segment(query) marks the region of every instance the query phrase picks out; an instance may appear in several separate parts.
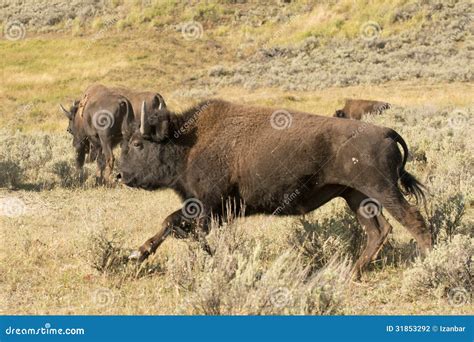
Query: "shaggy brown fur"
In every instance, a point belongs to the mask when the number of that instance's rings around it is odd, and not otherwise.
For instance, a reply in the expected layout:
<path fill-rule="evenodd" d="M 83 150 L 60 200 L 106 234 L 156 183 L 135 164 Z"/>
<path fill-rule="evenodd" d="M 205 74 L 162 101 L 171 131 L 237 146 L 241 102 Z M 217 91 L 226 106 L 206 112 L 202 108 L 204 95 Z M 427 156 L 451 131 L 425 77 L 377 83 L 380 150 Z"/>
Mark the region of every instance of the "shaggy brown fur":
<path fill-rule="evenodd" d="M 122 146 L 121 167 L 123 182 L 129 186 L 147 189 L 171 188 L 183 199 L 184 207 L 168 216 L 157 234 L 151 238 L 130 257 L 143 260 L 156 250 L 166 236 L 172 233 L 181 236 L 190 232 L 195 234 L 209 251 L 202 236 L 208 231 L 209 219 L 214 216 L 220 223 L 229 215 L 228 208 L 232 208 L 232 214 L 250 215 L 260 213 L 279 215 L 301 215 L 316 209 L 336 197 L 344 198 L 367 232 L 368 242 L 354 269 L 357 273 L 377 255 L 392 228 L 382 214 L 380 204 L 412 233 L 423 252 L 431 248 L 431 236 L 417 208 L 409 204 L 398 186 L 415 195 L 423 193 L 419 182 L 405 170 L 407 147 L 402 138 L 391 129 L 351 120 L 325 117 L 289 110 L 291 124 L 283 129 L 276 129 L 272 121 L 276 112 L 274 109 L 241 105 L 218 100 L 211 100 L 200 104 L 179 115 L 169 112 L 167 116 L 143 115 L 146 127 L 131 129 L 125 134 Z M 168 137 L 164 139 L 154 132 L 153 127 L 160 124 L 167 119 Z M 397 143 L 402 145 L 404 154 L 402 158 Z"/>
<path fill-rule="evenodd" d="M 364 100 L 352 99 L 346 99 L 344 108 L 336 111 L 333 117 L 348 118 L 357 120 L 361 120 L 364 114 L 374 113 L 377 114 L 381 114 L 385 110 L 391 107 L 389 103 L 377 101 Z"/>

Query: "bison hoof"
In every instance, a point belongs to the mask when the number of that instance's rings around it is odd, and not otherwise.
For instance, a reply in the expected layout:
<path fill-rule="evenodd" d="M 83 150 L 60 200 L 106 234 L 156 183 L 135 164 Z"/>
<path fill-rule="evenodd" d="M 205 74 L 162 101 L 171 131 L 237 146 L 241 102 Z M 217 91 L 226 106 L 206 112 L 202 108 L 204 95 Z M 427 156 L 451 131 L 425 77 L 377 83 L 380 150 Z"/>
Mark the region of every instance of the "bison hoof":
<path fill-rule="evenodd" d="M 129 256 L 128 259 L 134 261 L 139 261 L 141 258 L 141 252 L 138 250 L 133 251 Z"/>
<path fill-rule="evenodd" d="M 140 263 L 147 259 L 150 254 L 147 250 L 143 252 L 139 250 L 135 250 L 137 251 L 133 251 L 128 258 L 131 261 L 136 261 Z"/>

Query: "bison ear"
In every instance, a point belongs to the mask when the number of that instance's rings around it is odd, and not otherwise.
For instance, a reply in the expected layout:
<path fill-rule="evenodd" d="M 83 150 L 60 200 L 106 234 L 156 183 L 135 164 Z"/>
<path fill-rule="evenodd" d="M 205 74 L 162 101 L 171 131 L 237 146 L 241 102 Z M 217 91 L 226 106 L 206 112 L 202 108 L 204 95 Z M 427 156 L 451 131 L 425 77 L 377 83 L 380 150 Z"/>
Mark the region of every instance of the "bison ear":
<path fill-rule="evenodd" d="M 58 105 L 60 106 L 60 108 L 64 113 L 68 119 L 72 120 L 73 116 L 71 112 L 65 109 L 63 105 L 62 104 Z"/>

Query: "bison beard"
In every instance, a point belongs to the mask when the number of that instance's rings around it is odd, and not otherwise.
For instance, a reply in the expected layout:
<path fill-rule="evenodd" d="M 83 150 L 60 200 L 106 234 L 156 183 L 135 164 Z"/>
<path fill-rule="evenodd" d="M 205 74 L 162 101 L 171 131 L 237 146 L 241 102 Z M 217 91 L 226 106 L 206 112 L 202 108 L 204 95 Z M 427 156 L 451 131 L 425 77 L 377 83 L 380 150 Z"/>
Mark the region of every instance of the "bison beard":
<path fill-rule="evenodd" d="M 165 219 L 158 233 L 147 241 L 131 257 L 143 260 L 156 250 L 166 237 L 172 233 L 182 236 L 190 232 L 209 250 L 204 238 L 212 216 L 220 223 L 233 215 L 250 215 L 259 213 L 281 215 L 301 215 L 316 209 L 336 197 L 343 197 L 367 233 L 367 245 L 355 264 L 354 274 L 359 275 L 364 266 L 376 257 L 392 228 L 382 214 L 381 206 L 409 230 L 416 239 L 423 253 L 431 248 L 431 236 L 419 211 L 405 200 L 398 184 L 408 193 L 418 196 L 423 194 L 421 184 L 404 169 L 408 150 L 402 138 L 391 129 L 351 120 L 342 120 L 293 111 L 289 113 L 293 123 L 284 129 L 276 129 L 271 126 L 272 109 L 239 105 L 213 99 L 200 104 L 179 115 L 169 112 L 164 115 L 149 115 L 143 110 L 142 127 L 131 126 L 125 135 L 122 145 L 121 167 L 122 179 L 125 185 L 147 189 L 171 188 L 182 198 L 185 207 L 174 212 Z M 200 207 L 192 216 L 186 207 L 190 202 Z M 157 133 L 164 125 L 169 131 L 165 139 Z M 403 159 L 398 146 L 398 142 L 404 149 Z M 380 206 L 373 209 L 374 202 Z"/>

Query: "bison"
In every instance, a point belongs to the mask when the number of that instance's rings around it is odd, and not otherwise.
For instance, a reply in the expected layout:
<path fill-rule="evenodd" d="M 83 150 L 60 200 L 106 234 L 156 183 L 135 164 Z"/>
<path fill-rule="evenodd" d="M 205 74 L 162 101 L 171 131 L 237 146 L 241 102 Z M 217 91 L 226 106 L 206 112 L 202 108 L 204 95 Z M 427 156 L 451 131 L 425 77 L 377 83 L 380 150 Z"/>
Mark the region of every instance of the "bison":
<path fill-rule="evenodd" d="M 377 101 L 364 100 L 350 99 L 346 99 L 344 108 L 336 111 L 333 117 L 346 118 L 360 120 L 364 114 L 374 113 L 379 114 L 385 110 L 390 108 L 391 106 L 389 103 Z"/>
<path fill-rule="evenodd" d="M 81 100 L 75 100 L 68 111 L 61 105 L 59 105 L 69 120 L 67 131 L 73 135 L 73 144 L 76 150 L 76 167 L 81 171 L 85 160 L 85 155 L 89 156 L 88 161 L 98 160 L 98 181 L 102 181 L 102 174 L 105 168 L 108 179 L 113 168 L 114 160 L 112 149 L 121 141 L 121 125 L 126 116 L 126 121 L 132 121 L 136 112 L 139 116 L 141 103 L 144 101 L 148 104 L 146 110 L 150 112 L 158 111 L 166 107 L 166 103 L 160 94 L 152 92 L 139 92 L 124 88 L 108 88 L 102 85 L 91 85 L 85 92 Z M 112 110 L 115 100 L 116 104 L 121 103 L 125 99 L 127 113 L 125 117 L 122 113 L 117 113 Z M 101 127 L 102 123 L 106 125 L 111 124 L 111 127 Z M 97 120 L 94 120 L 94 114 L 98 114 Z"/>
<path fill-rule="evenodd" d="M 127 127 L 122 145 L 120 169 L 122 182 L 129 186 L 150 190 L 165 188 L 173 189 L 183 201 L 183 207 L 175 211 L 164 220 L 156 235 L 147 240 L 130 258 L 142 261 L 155 251 L 168 235 L 173 234 L 181 237 L 191 233 L 199 238 L 208 233 L 211 217 L 220 223 L 233 215 L 271 214 L 276 215 L 301 215 L 312 211 L 337 197 L 343 197 L 367 233 L 367 244 L 353 270 L 357 275 L 378 253 L 392 229 L 382 212 L 382 206 L 415 237 L 423 254 L 432 247 L 431 234 L 417 208 L 406 200 L 403 193 L 423 198 L 423 188 L 416 178 L 405 170 L 408 153 L 407 145 L 400 135 L 391 129 L 357 121 L 326 117 L 300 112 L 242 105 L 219 100 L 211 100 L 199 104 L 180 114 L 169 112 L 167 116 L 148 114 L 145 109 L 141 111 L 141 123 Z M 165 121 L 169 133 L 165 136 L 158 134 Z M 398 143 L 403 148 L 403 156 L 399 150 Z"/>

